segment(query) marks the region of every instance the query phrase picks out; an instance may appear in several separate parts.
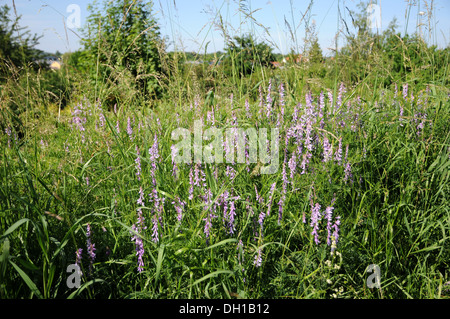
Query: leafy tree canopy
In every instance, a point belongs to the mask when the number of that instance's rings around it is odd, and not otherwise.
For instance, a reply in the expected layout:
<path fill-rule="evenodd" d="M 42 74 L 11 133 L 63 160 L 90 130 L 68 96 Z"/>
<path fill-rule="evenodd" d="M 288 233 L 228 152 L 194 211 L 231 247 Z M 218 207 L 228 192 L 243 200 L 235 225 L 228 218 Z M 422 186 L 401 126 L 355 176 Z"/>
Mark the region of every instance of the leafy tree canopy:
<path fill-rule="evenodd" d="M 0 76 L 3 77 L 8 73 L 12 67 L 20 67 L 26 65 L 26 64 L 42 57 L 43 52 L 35 48 L 40 37 L 36 35 L 30 35 L 30 31 L 24 27 L 20 27 L 19 24 L 20 16 L 16 17 L 12 20 L 10 17 L 10 9 L 6 4 L 0 8 Z"/>
<path fill-rule="evenodd" d="M 250 35 L 245 35 L 241 37 L 237 36 L 234 37 L 234 41 L 231 41 L 226 48 L 227 56 L 224 60 L 224 67 L 225 71 L 228 75 L 232 75 L 234 71 L 238 76 L 245 76 L 254 72 L 257 67 L 266 67 L 271 66 L 271 62 L 276 61 L 272 48 L 267 43 L 256 43 L 255 39 Z"/>
<path fill-rule="evenodd" d="M 129 71 L 135 80 L 137 88 L 144 93 L 156 94 L 158 90 L 158 79 L 161 68 L 161 63 L 158 49 L 162 42 L 160 36 L 159 29 L 152 12 L 152 2 L 139 0 L 114 0 L 103 2 L 101 9 L 95 0 L 88 8 L 90 14 L 87 19 L 87 23 L 83 30 L 84 36 L 82 43 L 84 47 L 83 56 L 79 58 L 82 67 L 94 73 L 94 78 L 109 81 L 116 81 L 116 75 L 124 70 Z"/>

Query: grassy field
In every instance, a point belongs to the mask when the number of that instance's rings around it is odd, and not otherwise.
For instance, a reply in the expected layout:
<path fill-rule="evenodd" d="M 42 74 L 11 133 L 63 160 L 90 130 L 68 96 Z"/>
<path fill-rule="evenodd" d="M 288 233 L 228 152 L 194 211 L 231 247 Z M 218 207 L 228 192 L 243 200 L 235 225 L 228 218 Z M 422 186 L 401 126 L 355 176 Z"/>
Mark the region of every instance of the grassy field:
<path fill-rule="evenodd" d="M 77 79 L 79 87 L 64 109 L 53 104 L 26 107 L 19 116 L 2 103 L 3 132 L 0 137 L 0 299 L 27 298 L 304 298 L 335 299 L 450 298 L 450 96 L 445 82 L 405 79 L 385 86 L 382 81 L 350 83 L 341 81 L 338 71 L 331 80 L 309 75 L 302 68 L 286 69 L 261 69 L 260 73 L 249 78 L 229 78 L 211 94 L 211 90 L 180 75 L 167 84 L 170 93 L 150 106 L 138 99 L 109 105 L 106 95 L 92 94 L 90 82 Z M 239 129 L 253 129 L 258 133 L 257 153 L 252 153 L 253 144 L 248 135 L 242 150 L 234 138 L 240 134 Z M 180 138 L 173 135 L 176 130 L 188 133 L 192 153 L 180 152 Z M 223 150 L 223 162 L 207 161 L 208 146 L 215 145 L 215 154 Z M 67 270 L 73 264 L 80 265 L 81 272 L 79 289 L 72 287 L 75 272 Z M 12 81 L 3 86 L 13 97 L 21 94 Z M 222 139 L 205 136 L 214 129 L 222 134 Z M 203 136 L 195 135 L 195 123 L 201 123 Z M 30 105 L 39 93 L 30 92 L 26 99 Z M 188 156 L 189 164 L 176 160 L 179 155 Z M 263 169 L 275 163 L 276 170 L 268 173 Z M 199 149 L 205 156 L 193 161 Z"/>

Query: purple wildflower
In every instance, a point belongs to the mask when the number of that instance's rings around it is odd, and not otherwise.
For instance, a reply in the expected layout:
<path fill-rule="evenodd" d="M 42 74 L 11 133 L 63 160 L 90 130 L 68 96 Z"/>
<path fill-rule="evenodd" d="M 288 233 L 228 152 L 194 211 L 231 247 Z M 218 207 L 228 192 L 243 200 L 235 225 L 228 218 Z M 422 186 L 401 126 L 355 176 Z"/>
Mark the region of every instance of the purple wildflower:
<path fill-rule="evenodd" d="M 295 173 L 297 164 L 296 152 L 293 152 L 293 153 L 288 163 L 288 164 L 290 171 L 290 179 L 293 180 L 294 178 Z"/>
<path fill-rule="evenodd" d="M 82 253 L 83 249 L 81 248 L 80 248 L 76 251 L 76 260 L 75 265 L 76 263 L 79 267 L 81 265 Z"/>
<path fill-rule="evenodd" d="M 155 132 L 154 138 L 154 142 L 152 146 L 149 149 L 150 160 L 153 162 L 157 160 L 159 157 L 159 147 L 157 134 Z"/>
<path fill-rule="evenodd" d="M 231 180 L 235 180 L 234 179 L 236 175 L 236 171 L 232 166 L 228 165 L 227 165 L 225 173 L 227 177 Z"/>
<path fill-rule="evenodd" d="M 176 156 L 177 156 L 178 150 L 175 146 L 176 145 L 172 145 L 171 147 L 172 163 L 173 166 L 172 171 L 172 177 L 173 175 L 176 180 L 178 176 L 178 168 L 177 164 L 175 160 Z"/>
<path fill-rule="evenodd" d="M 191 200 L 193 199 L 194 185 L 193 177 L 193 173 L 192 166 L 190 167 L 189 178 L 189 182 L 190 186 L 189 191 L 189 195 L 188 199 Z"/>
<path fill-rule="evenodd" d="M 334 207 L 332 206 L 330 206 L 326 208 L 324 214 L 327 221 L 327 245 L 330 245 L 331 243 L 331 239 L 332 221 L 332 214 Z"/>
<path fill-rule="evenodd" d="M 343 96 L 346 92 L 346 90 L 345 86 L 343 82 L 341 82 L 341 86 L 340 84 L 337 100 L 337 109 L 341 108 Z"/>
<path fill-rule="evenodd" d="M 175 210 L 177 213 L 177 217 L 178 223 L 181 223 L 183 216 L 184 205 L 185 207 L 186 203 L 183 201 L 177 196 L 175 200 L 171 203 L 174 205 Z"/>
<path fill-rule="evenodd" d="M 158 219 L 156 214 L 154 214 L 152 220 L 153 227 L 152 228 L 152 238 L 153 242 L 157 243 L 159 241 L 158 226 Z"/>
<path fill-rule="evenodd" d="M 311 152 L 313 151 L 312 134 L 312 123 L 309 117 L 306 123 L 306 129 L 305 144 L 306 149 Z"/>
<path fill-rule="evenodd" d="M 342 137 L 341 139 L 340 137 L 339 142 L 338 148 L 335 154 L 335 162 L 336 160 L 339 164 L 339 166 L 342 162 Z"/>
<path fill-rule="evenodd" d="M 249 101 L 247 98 L 245 101 L 245 107 L 247 119 L 248 117 L 249 119 L 251 118 L 251 114 L 250 109 Z"/>
<path fill-rule="evenodd" d="M 149 152 L 151 164 L 151 170 L 152 182 L 155 187 L 156 185 L 156 161 L 159 157 L 158 145 L 158 141 L 156 133 L 155 133 L 154 137 L 154 141 L 153 145 L 149 148 Z"/>
<path fill-rule="evenodd" d="M 91 237 L 91 228 L 89 222 L 87 225 L 87 230 L 86 234 L 87 238 L 87 250 L 90 260 L 90 271 L 92 271 L 92 267 L 93 263 L 95 260 L 96 256 L 95 252 L 96 248 L 95 249 L 95 244 L 92 244 Z"/>
<path fill-rule="evenodd" d="M 327 161 L 331 160 L 332 154 L 333 152 L 332 147 L 327 137 L 324 137 L 323 146 L 323 161 L 325 162 L 329 162 Z"/>
<path fill-rule="evenodd" d="M 331 106 L 333 105 L 333 93 L 329 88 L 328 91 L 328 98 L 330 105 Z M 329 114 L 330 112 L 332 108 L 332 107 L 329 108 Z"/>
<path fill-rule="evenodd" d="M 80 131 L 81 137 L 83 143 L 85 142 L 85 138 L 84 134 L 85 130 L 84 125 L 86 122 L 86 117 L 82 117 L 80 116 L 84 115 L 83 108 L 82 104 L 78 104 L 80 105 L 76 105 L 73 112 L 72 113 L 72 123 L 75 124 L 76 128 Z"/>
<path fill-rule="evenodd" d="M 127 122 L 127 134 L 128 134 L 131 141 L 133 140 L 133 131 L 131 123 L 131 121 L 130 117 L 128 117 Z"/>
<path fill-rule="evenodd" d="M 271 186 L 270 191 L 269 204 L 268 202 L 267 216 L 271 215 L 270 214 L 270 211 L 271 209 L 273 197 L 276 185 L 276 182 L 274 182 Z"/>
<path fill-rule="evenodd" d="M 287 184 L 289 183 L 287 177 L 286 168 L 286 164 L 287 163 L 283 162 L 282 175 L 282 190 L 281 197 L 278 203 L 279 209 L 278 225 L 279 224 L 280 224 L 282 218 L 283 210 L 285 202 L 287 190 Z"/>
<path fill-rule="evenodd" d="M 230 210 L 228 223 L 229 233 L 232 234 L 234 233 L 235 229 L 234 221 L 236 213 L 235 210 L 235 202 L 232 200 L 230 204 Z"/>
<path fill-rule="evenodd" d="M 254 185 L 256 197 L 256 200 L 261 206 L 263 202 L 263 197 L 261 195 L 260 196 L 256 187 L 256 185 Z"/>
<path fill-rule="evenodd" d="M 80 271 L 80 275 L 82 275 L 81 268 L 82 253 L 83 249 L 81 248 L 79 248 L 76 252 L 76 258 L 75 265 L 77 265 L 79 267 Z"/>
<path fill-rule="evenodd" d="M 320 204 L 316 203 L 314 207 L 312 207 L 311 221 L 310 226 L 313 227 L 313 230 L 311 234 L 314 235 L 314 240 L 316 244 L 319 244 L 320 242 L 318 233 L 319 227 L 319 222 L 321 218 L 320 209 L 321 208 Z"/>
<path fill-rule="evenodd" d="M 332 253 L 335 249 L 337 242 L 338 244 L 339 234 L 340 216 L 337 216 L 335 220 L 335 222 L 333 226 L 332 227 L 334 230 L 332 236 Z"/>
<path fill-rule="evenodd" d="M 347 180 L 351 179 L 353 176 L 352 174 L 350 162 L 347 162 L 344 172 L 345 174 L 344 178 L 344 182 L 347 183 Z"/>
<path fill-rule="evenodd" d="M 103 112 L 101 111 L 99 115 L 99 117 L 100 127 L 104 127 L 105 125 L 106 120 L 105 119 Z"/>
<path fill-rule="evenodd" d="M 256 255 L 255 256 L 254 263 L 255 267 L 259 268 L 262 264 L 262 250 L 263 249 L 259 248 Z"/>
<path fill-rule="evenodd" d="M 5 130 L 5 132 L 8 136 L 9 137 L 8 140 L 8 148 L 11 148 L 11 128 L 9 127 L 8 126 Z"/>
<path fill-rule="evenodd" d="M 404 100 L 407 100 L 408 90 L 408 84 L 406 83 L 404 84 L 403 85 L 403 96 Z"/>
<path fill-rule="evenodd" d="M 141 178 L 141 163 L 140 152 L 138 147 L 137 144 L 135 148 L 137 155 L 137 156 L 135 160 L 136 174 L 137 177 L 140 182 Z"/>
<path fill-rule="evenodd" d="M 211 219 L 212 218 L 211 214 L 208 213 L 206 218 L 203 219 L 203 221 L 205 221 L 204 231 L 206 238 L 207 242 L 209 242 L 210 230 L 212 226 Z"/>
<path fill-rule="evenodd" d="M 347 143 L 346 150 L 344 160 L 344 162 L 347 162 L 348 156 L 349 146 Z"/>
<path fill-rule="evenodd" d="M 263 227 L 264 220 L 266 216 L 267 215 L 263 212 L 265 211 L 261 211 L 261 213 L 259 215 L 258 222 L 262 231 Z"/>
<path fill-rule="evenodd" d="M 144 268 L 143 256 L 145 252 L 143 245 L 143 241 L 139 233 L 140 232 L 139 227 L 133 224 L 132 229 L 135 233 L 132 237 L 132 241 L 135 242 L 135 246 L 136 256 L 138 256 L 138 267 L 137 269 L 139 273 L 143 272 Z"/>
<path fill-rule="evenodd" d="M 136 256 L 138 256 L 138 273 L 143 272 L 144 268 L 143 256 L 145 251 L 144 252 L 143 242 L 141 236 L 141 231 L 147 229 L 144 223 L 145 219 L 143 216 L 141 207 L 138 207 L 137 212 L 138 217 L 137 220 L 137 225 L 135 224 L 132 225 L 132 230 L 135 232 L 132 237 L 132 241 L 136 243 L 135 244 Z M 138 205 L 144 206 L 144 194 L 141 186 L 139 192 L 139 197 L 137 201 Z"/>
<path fill-rule="evenodd" d="M 208 189 L 203 197 L 204 203 L 204 210 L 207 211 L 207 216 L 202 220 L 205 221 L 204 231 L 206 238 L 207 243 L 209 242 L 210 230 L 212 226 L 212 219 L 218 217 L 212 213 L 215 208 L 213 206 L 212 197 L 212 193 L 210 189 Z"/>
<path fill-rule="evenodd" d="M 309 159 L 312 158 L 312 154 L 308 151 L 307 152 L 303 154 L 302 162 L 300 166 L 301 166 L 302 170 L 301 175 L 302 173 L 302 175 L 306 173 L 306 168 L 308 163 L 309 165 Z"/>
<path fill-rule="evenodd" d="M 139 192 L 139 196 L 140 195 L 137 201 L 137 205 L 138 204 L 142 206 L 144 206 L 144 193 L 141 185 Z"/>

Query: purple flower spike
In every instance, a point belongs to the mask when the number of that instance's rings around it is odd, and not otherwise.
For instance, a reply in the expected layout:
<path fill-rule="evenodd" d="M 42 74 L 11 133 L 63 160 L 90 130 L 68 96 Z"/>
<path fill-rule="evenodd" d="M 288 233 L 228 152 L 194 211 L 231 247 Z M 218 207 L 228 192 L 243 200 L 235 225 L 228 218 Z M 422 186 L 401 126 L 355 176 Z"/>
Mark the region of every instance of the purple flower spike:
<path fill-rule="evenodd" d="M 314 240 L 316 244 L 319 244 L 320 242 L 318 233 L 319 227 L 319 222 L 321 218 L 320 209 L 321 208 L 320 204 L 316 203 L 314 207 L 312 207 L 311 221 L 310 226 L 313 227 L 313 230 L 311 234 L 314 236 Z"/>
<path fill-rule="evenodd" d="M 133 132 L 131 124 L 131 120 L 130 117 L 128 117 L 127 122 L 127 134 L 128 134 L 131 141 L 133 140 Z"/>
<path fill-rule="evenodd" d="M 255 267 L 259 268 L 262 264 L 262 249 L 260 249 L 262 248 L 258 249 L 257 254 L 255 256 L 254 263 Z"/>
<path fill-rule="evenodd" d="M 333 153 L 332 147 L 327 137 L 324 138 L 323 147 L 323 161 L 326 162 L 330 161 Z"/>
<path fill-rule="evenodd" d="M 87 225 L 86 237 L 87 235 L 87 250 L 90 260 L 90 271 L 92 271 L 92 267 L 96 257 L 95 250 L 96 252 L 95 244 L 92 244 L 91 239 L 91 228 L 89 222 Z"/>

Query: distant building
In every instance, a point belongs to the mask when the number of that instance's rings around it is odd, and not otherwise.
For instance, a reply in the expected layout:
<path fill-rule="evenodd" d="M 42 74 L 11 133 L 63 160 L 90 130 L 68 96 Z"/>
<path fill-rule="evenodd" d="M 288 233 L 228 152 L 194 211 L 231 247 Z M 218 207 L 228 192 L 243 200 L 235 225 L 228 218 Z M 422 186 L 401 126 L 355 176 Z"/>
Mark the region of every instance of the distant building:
<path fill-rule="evenodd" d="M 50 69 L 56 70 L 60 70 L 61 66 L 61 62 L 59 61 L 52 61 L 50 64 Z"/>
<path fill-rule="evenodd" d="M 274 68 L 281 68 L 282 66 L 281 62 L 273 61 L 275 62 L 270 62 Z"/>
<path fill-rule="evenodd" d="M 292 62 L 291 60 L 291 56 L 288 56 L 283 59 L 283 63 L 294 63 L 298 64 L 303 62 L 307 62 L 307 59 L 302 56 L 302 54 L 297 54 L 299 55 L 294 55 L 293 58 L 294 58 Z"/>
<path fill-rule="evenodd" d="M 47 65 L 50 69 L 55 70 L 60 70 L 62 63 L 61 58 L 59 58 L 55 56 L 47 56 L 43 58 L 35 61 L 34 62 L 40 65 Z"/>

